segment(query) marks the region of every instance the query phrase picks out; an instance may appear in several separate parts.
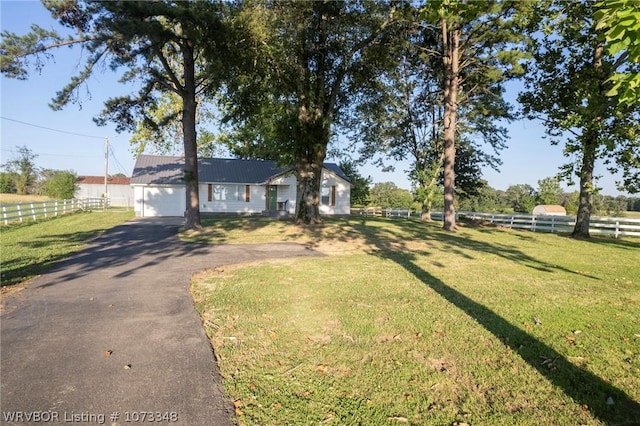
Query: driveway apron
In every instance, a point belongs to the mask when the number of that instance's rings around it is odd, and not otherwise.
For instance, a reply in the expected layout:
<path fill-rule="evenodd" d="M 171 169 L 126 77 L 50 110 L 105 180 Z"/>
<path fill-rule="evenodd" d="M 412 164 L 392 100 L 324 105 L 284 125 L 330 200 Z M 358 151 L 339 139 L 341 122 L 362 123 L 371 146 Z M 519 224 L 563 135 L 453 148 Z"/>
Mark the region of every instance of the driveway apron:
<path fill-rule="evenodd" d="M 210 246 L 180 242 L 176 235 L 181 221 L 174 218 L 138 219 L 114 228 L 94 241 L 85 249 L 36 279 L 23 290 L 7 298 L 0 322 L 0 396 L 1 424 L 65 423 L 122 425 L 133 423 L 158 423 L 188 425 L 228 425 L 233 423 L 233 406 L 224 393 L 214 354 L 193 304 L 189 289 L 191 274 L 225 264 L 279 257 L 314 256 L 318 253 L 296 244 L 224 245 Z"/>

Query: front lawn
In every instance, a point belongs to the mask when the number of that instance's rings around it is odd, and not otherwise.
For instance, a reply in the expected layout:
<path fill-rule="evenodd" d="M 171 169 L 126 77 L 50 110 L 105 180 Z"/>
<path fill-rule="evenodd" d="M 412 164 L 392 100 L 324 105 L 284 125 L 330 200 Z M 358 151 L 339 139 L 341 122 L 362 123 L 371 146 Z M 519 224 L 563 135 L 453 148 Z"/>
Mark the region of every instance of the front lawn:
<path fill-rule="evenodd" d="M 423 224 L 415 221 L 374 219 L 328 220 L 324 226 L 303 229 L 285 222 L 251 218 L 214 218 L 203 232 L 183 234 L 184 239 L 222 243 L 266 241 L 299 241 L 328 255 L 323 257 L 267 262 L 263 265 L 229 266 L 195 276 L 191 290 L 216 352 L 227 392 L 235 402 L 239 424 L 435 424 L 529 425 L 550 424 L 634 424 L 640 416 L 640 239 L 576 241 L 564 236 L 477 227 L 463 227 L 456 233 L 445 233 L 435 224 Z"/>

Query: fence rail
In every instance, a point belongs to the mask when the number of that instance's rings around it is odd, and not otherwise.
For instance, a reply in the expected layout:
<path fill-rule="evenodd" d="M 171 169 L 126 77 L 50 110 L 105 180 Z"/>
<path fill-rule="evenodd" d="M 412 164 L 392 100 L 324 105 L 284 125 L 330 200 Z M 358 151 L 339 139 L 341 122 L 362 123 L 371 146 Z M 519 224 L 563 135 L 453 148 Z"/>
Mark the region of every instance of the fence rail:
<path fill-rule="evenodd" d="M 532 231 L 551 232 L 571 232 L 576 224 L 576 216 L 544 216 L 497 214 L 478 213 L 470 212 L 460 212 L 459 215 L 473 220 L 483 220 L 498 225 L 510 228 L 528 229 Z M 634 219 L 614 217 L 595 217 L 591 216 L 589 231 L 593 234 L 599 234 L 610 235 L 615 237 L 624 236 L 640 236 L 640 219 Z"/>
<path fill-rule="evenodd" d="M 15 222 L 23 222 L 27 220 L 35 221 L 40 219 L 44 219 L 78 211 L 88 211 L 100 209 L 104 209 L 108 207 L 108 200 L 104 198 L 86 198 L 82 199 L 55 200 L 36 202 L 2 205 L 1 210 L 2 220 L 5 225 Z"/>
<path fill-rule="evenodd" d="M 353 208 L 349 211 L 351 215 L 358 215 L 378 217 L 404 217 L 408 218 L 416 214 L 416 212 L 406 208 L 392 208 L 370 207 L 365 207 L 363 208 Z"/>
<path fill-rule="evenodd" d="M 474 220 L 480 220 L 508 228 L 525 229 L 535 232 L 572 232 L 576 222 L 576 216 L 551 216 L 516 214 L 502 214 L 467 212 L 461 211 L 456 213 L 456 220 L 463 218 Z M 635 236 L 640 237 L 640 219 L 634 219 L 614 217 L 592 217 L 590 221 L 590 233 L 608 235 L 616 237 L 623 236 Z M 386 217 L 390 218 L 399 217 L 419 217 L 421 212 L 408 209 L 387 209 L 376 207 L 351 209 L 351 215 Z M 431 212 L 431 217 L 436 220 L 442 220 L 443 212 Z"/>

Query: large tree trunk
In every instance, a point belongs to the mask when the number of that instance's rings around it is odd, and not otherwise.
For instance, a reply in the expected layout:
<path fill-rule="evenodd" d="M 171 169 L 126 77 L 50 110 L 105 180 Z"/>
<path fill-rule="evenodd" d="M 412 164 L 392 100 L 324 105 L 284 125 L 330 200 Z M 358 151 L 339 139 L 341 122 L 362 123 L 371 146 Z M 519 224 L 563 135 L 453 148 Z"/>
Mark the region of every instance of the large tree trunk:
<path fill-rule="evenodd" d="M 597 143 L 587 141 L 583 145 L 583 154 L 582 163 L 580 171 L 580 186 L 579 205 L 576 219 L 576 223 L 572 235 L 573 237 L 582 238 L 590 238 L 589 230 L 590 222 L 590 218 L 593 206 L 593 175 L 596 153 L 596 149 Z"/>
<path fill-rule="evenodd" d="M 431 222 L 432 220 L 431 213 L 432 206 L 433 204 L 431 199 L 425 199 L 423 203 L 422 202 L 421 213 L 421 221 L 424 222 Z"/>
<path fill-rule="evenodd" d="M 297 194 L 295 220 L 297 224 L 314 224 L 321 223 L 320 213 L 319 209 L 320 203 L 320 197 L 321 177 L 325 154 L 325 150 L 318 150 L 311 161 L 305 160 L 299 160 L 295 167 L 297 182 Z"/>
<path fill-rule="evenodd" d="M 314 224 L 321 223 L 320 212 L 320 200 L 321 176 L 330 135 L 330 119 L 326 113 L 330 108 L 321 108 L 311 105 L 307 96 L 301 96 L 302 101 L 297 112 L 298 128 L 296 144 L 299 150 L 296 156 L 295 170 L 297 181 L 297 191 L 295 221 L 299 224 Z M 301 88 L 299 92 L 305 92 Z"/>
<path fill-rule="evenodd" d="M 593 61 L 593 67 L 595 72 L 600 78 L 599 96 L 590 102 L 589 108 L 595 113 L 592 121 L 582 136 L 582 162 L 580 172 L 580 192 L 579 205 L 576 220 L 576 224 L 573 231 L 572 236 L 579 238 L 590 238 L 589 228 L 591 215 L 593 208 L 593 193 L 594 189 L 593 178 L 597 148 L 599 144 L 599 126 L 602 125 L 602 117 L 601 110 L 606 108 L 606 104 L 607 100 L 605 94 L 604 82 L 607 76 L 603 74 L 602 63 L 602 59 L 604 52 L 604 45 L 600 40 L 594 50 Z"/>
<path fill-rule="evenodd" d="M 193 50 L 191 46 L 186 43 L 183 49 L 184 65 L 184 86 L 182 95 L 183 105 L 183 114 L 182 119 L 184 144 L 185 162 L 186 207 L 185 220 L 184 225 L 185 229 L 199 229 L 202 227 L 199 207 L 199 192 L 197 146 L 196 131 L 196 113 L 197 107 L 195 90 L 196 86 L 195 79 L 195 66 Z"/>
<path fill-rule="evenodd" d="M 297 224 L 315 224 L 321 222 L 319 210 L 320 192 L 320 182 L 321 168 L 314 164 L 307 163 L 296 166 L 297 188 L 296 212 L 295 219 Z"/>
<path fill-rule="evenodd" d="M 444 202 L 443 229 L 452 231 L 456 228 L 454 199 L 455 197 L 455 174 L 454 170 L 456 150 L 455 143 L 457 104 L 459 61 L 459 49 L 460 31 L 456 29 L 450 30 L 444 18 L 442 24 L 443 46 L 443 61 L 445 74 L 444 87 L 444 131 L 443 135 L 444 143 Z"/>

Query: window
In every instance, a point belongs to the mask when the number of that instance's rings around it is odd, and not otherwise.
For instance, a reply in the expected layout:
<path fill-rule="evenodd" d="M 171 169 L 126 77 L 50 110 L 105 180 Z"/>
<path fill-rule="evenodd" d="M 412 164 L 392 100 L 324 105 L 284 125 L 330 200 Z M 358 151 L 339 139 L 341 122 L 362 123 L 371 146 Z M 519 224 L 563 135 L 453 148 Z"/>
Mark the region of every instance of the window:
<path fill-rule="evenodd" d="M 330 188 L 328 187 L 321 187 L 321 204 L 324 205 L 329 205 L 330 201 Z"/>
<path fill-rule="evenodd" d="M 208 201 L 212 201 L 213 199 L 213 186 L 212 184 L 208 184 L 208 194 L 207 199 Z"/>
<path fill-rule="evenodd" d="M 209 201 L 244 201 L 249 202 L 250 198 L 250 185 L 213 185 L 209 184 Z"/>
<path fill-rule="evenodd" d="M 321 204 L 323 205 L 334 206 L 336 205 L 336 190 L 335 186 L 330 186 L 332 187 L 321 187 Z"/>
<path fill-rule="evenodd" d="M 228 189 L 226 185 L 214 185 L 213 188 L 213 200 L 218 201 L 222 201 L 227 200 L 228 190 Z"/>

